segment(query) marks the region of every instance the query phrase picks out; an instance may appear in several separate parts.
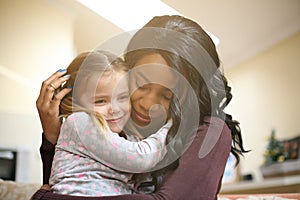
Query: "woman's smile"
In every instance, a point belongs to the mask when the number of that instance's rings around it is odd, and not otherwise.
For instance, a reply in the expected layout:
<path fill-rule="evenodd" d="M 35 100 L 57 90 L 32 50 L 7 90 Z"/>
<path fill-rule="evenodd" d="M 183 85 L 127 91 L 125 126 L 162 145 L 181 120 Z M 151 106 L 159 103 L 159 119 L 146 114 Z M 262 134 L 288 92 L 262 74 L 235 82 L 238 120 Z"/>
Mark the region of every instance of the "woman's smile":
<path fill-rule="evenodd" d="M 150 123 L 151 122 L 151 118 L 148 116 L 146 116 L 138 112 L 134 109 L 132 109 L 132 116 L 135 120 L 133 121 L 139 122 L 145 125 Z"/>

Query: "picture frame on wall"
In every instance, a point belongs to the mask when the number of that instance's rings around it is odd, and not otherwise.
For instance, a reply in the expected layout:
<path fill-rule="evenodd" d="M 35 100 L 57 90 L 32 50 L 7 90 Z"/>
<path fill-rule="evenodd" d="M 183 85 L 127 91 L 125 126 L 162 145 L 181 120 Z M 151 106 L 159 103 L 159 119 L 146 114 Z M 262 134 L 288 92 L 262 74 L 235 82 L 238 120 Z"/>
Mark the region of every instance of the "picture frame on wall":
<path fill-rule="evenodd" d="M 285 156 L 285 160 L 291 160 L 300 159 L 300 141 L 300 136 L 298 136 L 287 140 L 283 140 L 282 142 L 284 154 Z"/>

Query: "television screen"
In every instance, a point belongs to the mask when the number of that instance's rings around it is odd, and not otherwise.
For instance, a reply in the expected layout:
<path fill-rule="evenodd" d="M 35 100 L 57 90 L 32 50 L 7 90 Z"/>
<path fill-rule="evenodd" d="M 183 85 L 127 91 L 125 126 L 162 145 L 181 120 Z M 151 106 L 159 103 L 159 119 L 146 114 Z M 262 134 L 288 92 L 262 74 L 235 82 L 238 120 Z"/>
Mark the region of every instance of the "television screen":
<path fill-rule="evenodd" d="M 4 180 L 10 180 L 15 181 L 16 179 L 16 172 L 17 156 L 17 152 L 12 150 L 0 149 L 0 178 Z"/>

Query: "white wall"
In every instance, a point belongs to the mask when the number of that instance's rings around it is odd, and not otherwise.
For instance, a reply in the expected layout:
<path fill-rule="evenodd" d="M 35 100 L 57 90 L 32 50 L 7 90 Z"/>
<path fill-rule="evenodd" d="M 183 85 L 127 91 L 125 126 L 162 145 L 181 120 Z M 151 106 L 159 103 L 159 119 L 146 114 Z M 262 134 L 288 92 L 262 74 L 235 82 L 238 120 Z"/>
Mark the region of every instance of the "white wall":
<path fill-rule="evenodd" d="M 263 162 L 263 153 L 266 147 L 272 129 L 275 129 L 278 139 L 286 139 L 291 138 L 300 134 L 300 64 L 300 59 L 299 55 L 300 49 L 300 32 L 287 40 L 260 54 L 248 61 L 225 71 L 226 74 L 232 87 L 233 99 L 227 110 L 240 122 L 246 148 L 252 150 L 242 159 L 241 168 L 241 174 L 252 173 L 255 177 L 260 180 L 261 176 L 259 169 Z"/>
<path fill-rule="evenodd" d="M 66 14 L 57 8 L 52 6 L 46 1 L 37 0 L 15 1 L 4 0 L 0 2 L 0 25 L 1 29 L 0 42 L 0 89 L 1 93 L 0 104 L 0 125 L 1 129 L 0 136 L 0 146 L 22 147 L 30 149 L 32 152 L 33 158 L 30 171 L 31 177 L 27 182 L 37 183 L 41 183 L 41 163 L 38 150 L 41 140 L 41 133 L 42 131 L 35 106 L 35 102 L 38 95 L 41 82 L 52 73 L 61 68 L 65 68 L 66 64 L 70 62 L 74 55 L 73 38 L 73 18 L 72 14 Z"/>

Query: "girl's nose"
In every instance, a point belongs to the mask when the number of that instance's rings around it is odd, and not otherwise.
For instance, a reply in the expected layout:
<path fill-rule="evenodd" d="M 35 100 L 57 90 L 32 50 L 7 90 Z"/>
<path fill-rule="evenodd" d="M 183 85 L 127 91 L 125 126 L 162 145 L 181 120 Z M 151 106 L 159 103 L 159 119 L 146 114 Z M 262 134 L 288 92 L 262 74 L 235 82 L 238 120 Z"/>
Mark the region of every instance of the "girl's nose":
<path fill-rule="evenodd" d="M 120 110 L 118 105 L 117 104 L 111 105 L 113 104 L 110 104 L 108 109 L 108 113 L 111 115 L 113 115 L 118 114 Z"/>

